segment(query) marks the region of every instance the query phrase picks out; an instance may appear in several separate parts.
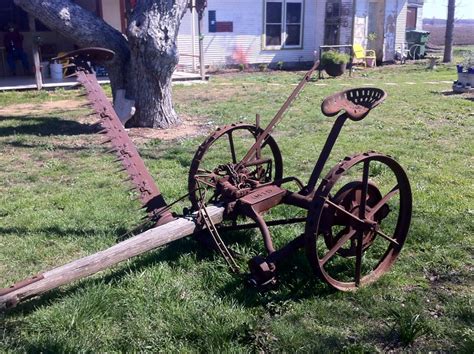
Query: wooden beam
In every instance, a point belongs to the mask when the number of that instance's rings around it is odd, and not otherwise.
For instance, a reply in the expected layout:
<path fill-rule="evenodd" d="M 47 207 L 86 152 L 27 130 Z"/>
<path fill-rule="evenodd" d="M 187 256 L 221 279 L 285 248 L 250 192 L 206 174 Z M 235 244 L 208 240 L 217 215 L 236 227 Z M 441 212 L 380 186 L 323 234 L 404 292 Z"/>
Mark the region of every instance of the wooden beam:
<path fill-rule="evenodd" d="M 36 296 L 50 290 L 96 273 L 128 259 L 192 234 L 199 230 L 194 218 L 189 217 L 185 218 L 179 218 L 166 224 L 153 228 L 104 250 L 42 273 L 36 276 L 22 281 L 5 289 L 0 289 L 0 310 L 16 306 L 21 301 Z M 212 221 L 216 224 L 221 223 L 223 216 L 224 208 L 216 206 L 208 206 L 207 210 Z"/>
<path fill-rule="evenodd" d="M 199 60 L 200 72 L 201 80 L 205 81 L 205 72 L 204 53 L 204 47 L 203 43 L 204 37 L 202 32 L 203 20 L 203 14 L 199 12 L 198 19 L 198 27 L 199 47 Z"/>
<path fill-rule="evenodd" d="M 42 90 L 43 83 L 41 71 L 41 67 L 39 51 L 36 29 L 35 17 L 28 13 L 29 26 L 32 37 L 32 52 L 34 64 L 34 71 L 37 90 Z"/>

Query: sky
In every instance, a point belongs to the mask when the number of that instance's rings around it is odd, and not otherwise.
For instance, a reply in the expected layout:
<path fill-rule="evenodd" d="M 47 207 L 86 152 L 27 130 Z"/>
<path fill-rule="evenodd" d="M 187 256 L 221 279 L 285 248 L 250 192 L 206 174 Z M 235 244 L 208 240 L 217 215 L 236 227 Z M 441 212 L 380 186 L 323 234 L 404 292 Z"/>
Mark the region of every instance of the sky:
<path fill-rule="evenodd" d="M 425 0 L 423 10 L 423 18 L 441 18 L 446 19 L 447 13 L 447 0 Z M 456 19 L 474 19 L 474 0 L 457 0 L 456 2 L 457 4 L 455 14 Z"/>

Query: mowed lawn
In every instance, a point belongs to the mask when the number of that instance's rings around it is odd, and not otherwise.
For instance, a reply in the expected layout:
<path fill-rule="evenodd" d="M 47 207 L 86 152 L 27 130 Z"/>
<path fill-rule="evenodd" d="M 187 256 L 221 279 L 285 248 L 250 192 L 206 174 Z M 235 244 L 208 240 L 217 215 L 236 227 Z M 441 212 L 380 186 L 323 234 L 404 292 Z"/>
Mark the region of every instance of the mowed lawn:
<path fill-rule="evenodd" d="M 239 351 L 317 352 L 324 351 L 369 352 L 406 349 L 418 351 L 440 350 L 474 352 L 473 284 L 474 208 L 473 166 L 474 101 L 472 96 L 450 94 L 451 83 L 456 77 L 454 66 L 441 66 L 435 71 L 427 71 L 424 64 L 409 64 L 356 72 L 354 76 L 310 82 L 274 133 L 283 154 L 285 174 L 307 179 L 334 119 L 323 117 L 319 107 L 325 96 L 346 88 L 370 84 L 388 91 L 388 100 L 360 122 L 347 122 L 324 171 L 349 154 L 373 149 L 396 157 L 409 174 L 413 195 L 413 219 L 407 242 L 395 266 L 376 283 L 355 293 L 338 293 L 313 276 L 302 251 L 281 266 L 278 286 L 269 292 L 261 293 L 245 285 L 245 275 L 231 275 L 221 258 L 190 237 L 121 264 L 111 269 L 33 299 L 0 316 L 0 351 L 41 352 L 167 351 L 204 352 Z M 142 215 L 137 201 L 103 145 L 87 109 L 76 91 L 0 93 L 0 287 L 115 244 L 122 234 L 140 223 Z M 239 121 L 254 122 L 256 112 L 266 124 L 302 77 L 304 72 L 265 72 L 214 75 L 207 85 L 174 86 L 174 97 L 177 111 L 184 116 L 191 117 L 203 125 L 190 137 L 180 137 L 171 140 L 134 137 L 146 162 L 168 202 L 186 193 L 188 168 L 195 151 L 204 138 L 203 132 L 209 132 L 219 125 Z M 226 235 L 226 240 L 245 256 L 238 261 L 244 266 L 249 257 L 264 252 L 259 233 L 246 231 Z M 272 228 L 277 246 L 298 235 L 302 228 L 289 226 Z"/>

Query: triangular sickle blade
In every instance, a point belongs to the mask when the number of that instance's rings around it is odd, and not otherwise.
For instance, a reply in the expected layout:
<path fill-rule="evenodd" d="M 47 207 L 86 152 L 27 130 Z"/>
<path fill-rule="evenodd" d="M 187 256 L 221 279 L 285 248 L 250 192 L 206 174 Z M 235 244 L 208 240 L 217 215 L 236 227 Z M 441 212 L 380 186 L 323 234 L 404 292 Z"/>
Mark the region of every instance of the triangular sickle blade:
<path fill-rule="evenodd" d="M 100 86 L 94 74 L 89 74 L 82 71 L 78 71 L 78 81 L 84 86 L 89 102 L 88 106 L 91 104 L 95 112 L 101 117 L 100 124 L 103 129 L 100 133 L 105 133 L 112 146 L 111 152 L 115 153 L 117 157 L 116 162 L 120 162 L 130 177 L 133 186 L 132 190 L 136 190 L 142 205 L 151 213 L 156 210 L 165 208 L 167 205 L 161 193 L 147 169 L 135 146 L 126 132 L 111 103 Z"/>

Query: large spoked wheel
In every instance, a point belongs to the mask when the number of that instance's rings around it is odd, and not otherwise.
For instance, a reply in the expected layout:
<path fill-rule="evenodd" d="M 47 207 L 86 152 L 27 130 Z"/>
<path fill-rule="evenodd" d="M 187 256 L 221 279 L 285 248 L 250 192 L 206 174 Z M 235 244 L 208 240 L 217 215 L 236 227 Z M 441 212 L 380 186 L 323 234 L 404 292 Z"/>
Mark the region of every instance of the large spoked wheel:
<path fill-rule="evenodd" d="M 345 291 L 351 291 L 375 281 L 389 269 L 399 255 L 407 236 L 411 220 L 412 200 L 410 185 L 406 174 L 400 165 L 391 157 L 378 153 L 370 152 L 346 158 L 331 170 L 316 193 L 312 206 L 309 211 L 305 232 L 307 257 L 315 273 L 334 288 Z"/>
<path fill-rule="evenodd" d="M 219 193 L 216 188 L 216 180 L 226 176 L 233 167 L 238 164 L 263 130 L 253 125 L 241 123 L 227 126 L 221 127 L 206 139 L 199 147 L 192 161 L 188 177 L 188 186 L 189 196 L 193 209 L 197 210 L 199 206 L 198 203 L 201 197 L 201 193 L 205 192 L 205 202 L 219 199 Z M 275 140 L 269 135 L 263 144 L 258 155 L 249 161 L 247 169 L 248 175 L 262 183 L 270 182 L 274 180 L 281 179 L 283 175 L 283 168 L 281 152 Z M 260 163 L 252 165 L 252 162 L 256 163 L 258 158 Z M 201 186 L 201 192 L 197 189 Z"/>

